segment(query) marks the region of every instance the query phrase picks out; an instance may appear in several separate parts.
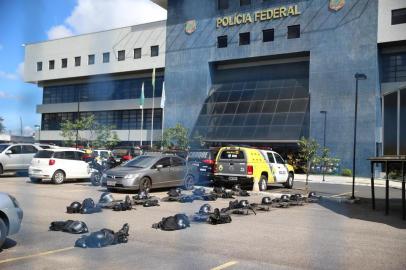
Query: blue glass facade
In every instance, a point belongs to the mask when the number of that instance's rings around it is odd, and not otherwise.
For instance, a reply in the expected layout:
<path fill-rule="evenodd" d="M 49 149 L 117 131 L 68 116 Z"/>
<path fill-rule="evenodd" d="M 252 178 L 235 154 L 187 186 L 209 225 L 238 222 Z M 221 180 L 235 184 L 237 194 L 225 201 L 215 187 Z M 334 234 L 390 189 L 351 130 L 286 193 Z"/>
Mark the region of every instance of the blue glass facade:
<path fill-rule="evenodd" d="M 369 80 L 360 82 L 358 117 L 357 169 L 360 174 L 366 175 L 369 171 L 367 158 L 375 155 L 379 128 L 381 124 L 377 38 L 378 0 L 347 0 L 343 8 L 337 11 L 329 9 L 329 0 L 304 0 L 274 1 L 252 0 L 250 5 L 240 5 L 240 0 L 229 0 L 227 7 L 219 9 L 216 1 L 186 0 L 168 0 L 168 7 L 165 80 L 167 95 L 165 111 L 165 127 L 173 126 L 178 122 L 199 133 L 206 133 L 206 138 L 217 143 L 224 141 L 242 142 L 259 141 L 263 144 L 283 143 L 283 138 L 288 137 L 293 140 L 302 135 L 311 137 L 323 144 L 324 117 L 319 111 L 327 111 L 327 144 L 333 156 L 341 158 L 341 168 L 351 168 L 353 143 L 355 84 L 354 74 L 358 72 L 366 74 Z M 285 7 L 287 15 L 291 5 L 298 11 L 295 15 L 269 19 L 260 20 L 260 14 L 256 22 L 256 12 L 276 9 L 281 14 L 281 7 Z M 232 101 L 239 94 L 245 92 L 248 82 L 255 82 L 255 87 L 250 90 L 257 92 L 265 93 L 259 100 L 246 100 Z M 273 74 L 282 72 L 281 80 L 296 85 L 282 90 L 272 89 Z M 289 117 L 297 112 L 291 110 L 299 110 L 304 118 L 293 120 L 295 131 L 288 132 Z M 290 95 L 297 85 L 304 86 L 306 95 L 300 100 L 294 100 L 294 94 Z M 196 31 L 186 31 L 186 22 L 195 21 Z M 300 67 L 307 60 L 307 71 L 291 76 Z M 240 43 L 240 33 L 249 33 L 249 42 Z M 268 98 L 277 92 L 291 96 L 285 102 L 280 96 Z M 264 40 L 264 30 L 273 29 L 273 37 Z M 238 108 L 245 101 L 248 109 L 239 115 Z M 227 37 L 225 46 L 218 46 L 218 37 Z M 286 103 L 285 109 L 279 110 L 273 106 L 278 102 Z M 229 22 L 229 26 L 218 26 L 220 17 Z M 257 87 L 261 82 L 269 84 L 261 89 Z M 283 119 L 279 122 L 273 117 L 281 115 Z M 252 22 L 248 20 L 245 14 L 251 14 Z M 244 86 L 233 89 L 241 81 Z M 295 33 L 288 34 L 288 29 L 295 29 Z M 217 98 L 226 100 L 222 106 Z M 258 78 L 252 79 L 251 73 L 257 74 Z M 205 112 L 209 106 L 213 106 L 210 112 Z M 255 69 L 270 72 L 254 72 Z M 297 55 L 293 61 L 291 55 Z"/>

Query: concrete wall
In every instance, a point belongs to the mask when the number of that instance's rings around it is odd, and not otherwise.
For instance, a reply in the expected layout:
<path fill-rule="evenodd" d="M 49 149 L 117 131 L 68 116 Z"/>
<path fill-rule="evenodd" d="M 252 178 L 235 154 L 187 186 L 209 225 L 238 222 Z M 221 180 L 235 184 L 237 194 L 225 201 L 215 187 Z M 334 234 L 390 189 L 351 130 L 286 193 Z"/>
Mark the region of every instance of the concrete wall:
<path fill-rule="evenodd" d="M 165 21 L 156 22 L 94 33 L 53 40 L 32 44 L 26 44 L 25 51 L 24 80 L 28 82 L 37 82 L 51 80 L 63 79 L 104 74 L 108 74 L 131 71 L 131 72 L 156 68 L 163 68 L 165 63 L 165 40 L 166 32 Z M 159 56 L 155 57 L 151 57 L 151 51 L 150 46 L 159 45 Z M 142 48 L 142 59 L 134 59 L 134 48 Z M 120 50 L 126 50 L 125 61 L 117 61 L 117 55 Z M 102 54 L 106 52 L 110 52 L 110 63 L 102 63 Z M 88 55 L 95 54 L 95 65 L 88 65 Z M 74 66 L 74 57 L 81 56 L 81 64 L 78 68 Z M 61 68 L 61 58 L 68 58 L 68 64 L 67 68 Z M 48 60 L 55 60 L 55 69 L 49 70 Z M 37 62 L 43 62 L 43 67 L 42 71 L 37 71 Z"/>
<path fill-rule="evenodd" d="M 396 41 L 401 40 L 406 40 L 406 24 L 391 25 L 391 21 L 392 15 L 392 10 L 397 9 L 406 8 L 406 0 L 379 0 L 378 33 L 378 42 L 381 43 Z"/>
<path fill-rule="evenodd" d="M 165 126 L 172 126 L 179 122 L 192 129 L 211 85 L 211 63 L 226 60 L 234 60 L 255 57 L 298 52 L 310 52 L 310 78 L 311 114 L 310 135 L 322 143 L 323 117 L 319 110 L 327 110 L 327 145 L 335 156 L 342 160 L 342 167 L 351 169 L 354 122 L 354 102 L 355 86 L 354 73 L 359 72 L 365 73 L 369 80 L 360 82 L 357 165 L 361 174 L 366 175 L 369 171 L 367 158 L 374 155 L 377 127 L 377 113 L 380 95 L 379 91 L 377 42 L 378 0 L 347 0 L 345 6 L 339 11 L 329 10 L 329 1 L 321 0 L 282 1 L 278 0 L 266 2 L 259 0 L 253 0 L 251 6 L 239 8 L 239 1 L 230 1 L 230 8 L 225 11 L 217 11 L 217 1 L 185 0 L 173 0 L 168 2 L 167 39 L 167 48 L 165 76 L 167 97 Z M 297 16 L 225 28 L 216 28 L 216 18 L 224 16 L 282 6 L 292 4 L 298 4 L 301 14 Z M 301 39 L 287 39 L 287 26 L 301 24 Z M 275 41 L 270 43 L 262 43 L 262 29 L 275 28 Z M 240 32 L 251 32 L 251 45 L 239 46 L 238 39 Z M 196 20 L 198 29 L 191 35 L 185 33 L 185 22 L 189 20 Z M 228 48 L 217 49 L 217 36 L 228 35 L 229 39 Z"/>

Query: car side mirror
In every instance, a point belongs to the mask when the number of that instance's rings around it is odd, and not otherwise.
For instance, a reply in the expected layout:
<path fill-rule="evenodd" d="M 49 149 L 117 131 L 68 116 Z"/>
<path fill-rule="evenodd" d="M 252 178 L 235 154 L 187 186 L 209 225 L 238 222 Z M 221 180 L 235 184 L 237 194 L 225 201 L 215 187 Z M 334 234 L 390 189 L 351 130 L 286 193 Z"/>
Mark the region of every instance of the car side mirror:
<path fill-rule="evenodd" d="M 156 165 L 156 168 L 159 172 L 163 167 L 163 165 Z"/>
<path fill-rule="evenodd" d="M 14 153 L 10 150 L 8 150 L 4 153 L 8 155 L 12 154 Z"/>

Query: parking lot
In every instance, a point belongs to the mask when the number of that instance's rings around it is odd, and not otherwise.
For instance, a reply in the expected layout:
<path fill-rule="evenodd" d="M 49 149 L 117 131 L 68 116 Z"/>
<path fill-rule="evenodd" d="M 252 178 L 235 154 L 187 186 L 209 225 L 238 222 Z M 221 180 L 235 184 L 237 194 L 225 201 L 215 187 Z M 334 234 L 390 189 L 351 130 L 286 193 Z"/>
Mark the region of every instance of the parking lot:
<path fill-rule="evenodd" d="M 392 204 L 390 216 L 384 216 L 382 207 L 384 190 L 378 187 L 377 194 L 379 211 L 371 212 L 368 199 L 369 187 L 357 187 L 357 195 L 362 198 L 360 204 L 340 203 L 339 195 L 350 191 L 350 186 L 314 184 L 310 188 L 329 198 L 317 203 L 283 209 L 274 208 L 269 212 L 246 216 L 232 216 L 232 223 L 223 225 L 196 224 L 192 223 L 190 228 L 180 231 L 168 232 L 152 229 L 151 225 L 164 217 L 180 213 L 191 215 L 204 203 L 198 200 L 192 203 L 162 202 L 160 207 L 145 208 L 138 206 L 136 210 L 121 212 L 109 210 L 89 215 L 66 214 L 66 206 L 73 201 L 80 201 L 91 196 L 96 202 L 105 188 L 93 187 L 87 182 L 74 182 L 61 185 L 45 184 L 33 184 L 25 177 L 0 177 L 0 191 L 12 194 L 18 199 L 24 211 L 23 225 L 20 233 L 9 238 L 0 254 L 0 269 L 7 269 L 173 269 L 263 269 L 406 269 L 406 259 L 404 253 L 406 246 L 406 222 L 401 220 L 399 200 L 395 200 Z M 81 236 L 58 232 L 48 232 L 49 222 L 68 219 L 83 220 L 92 232 L 106 227 L 118 231 L 125 222 L 130 225 L 129 243 L 98 249 L 88 249 L 74 248 L 74 242 Z M 209 204 L 219 208 L 228 206 L 229 199 L 220 199 Z M 263 195 L 248 196 L 249 202 L 259 202 Z M 152 193 L 160 198 L 166 196 L 167 190 L 159 190 Z M 278 186 L 267 191 L 274 194 L 285 191 Z M 391 197 L 400 198 L 400 190 L 391 189 Z M 125 198 L 126 193 L 115 193 L 114 198 L 121 199 Z M 302 191 L 303 183 L 296 183 L 295 187 Z"/>

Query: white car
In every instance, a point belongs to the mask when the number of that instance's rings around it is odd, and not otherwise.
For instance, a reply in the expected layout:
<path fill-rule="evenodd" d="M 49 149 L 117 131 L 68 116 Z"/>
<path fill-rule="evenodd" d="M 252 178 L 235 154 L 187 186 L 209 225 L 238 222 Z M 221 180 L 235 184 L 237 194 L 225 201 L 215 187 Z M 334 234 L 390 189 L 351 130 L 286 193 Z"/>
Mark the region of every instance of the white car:
<path fill-rule="evenodd" d="M 271 171 L 274 173 L 275 179 L 276 177 L 275 182 L 283 184 L 286 188 L 292 188 L 294 179 L 294 173 L 289 171 L 285 161 L 279 154 L 274 151 L 265 150 L 261 150 L 261 152 L 265 158 L 265 159 L 270 167 Z"/>
<path fill-rule="evenodd" d="M 89 179 L 91 174 L 89 164 L 82 160 L 85 152 L 74 149 L 69 149 L 60 148 L 56 149 L 40 150 L 34 157 L 29 168 L 29 175 L 31 182 L 37 183 L 43 180 L 52 180 L 53 183 L 58 184 L 62 184 L 67 179 Z"/>

